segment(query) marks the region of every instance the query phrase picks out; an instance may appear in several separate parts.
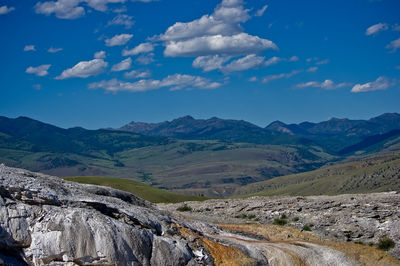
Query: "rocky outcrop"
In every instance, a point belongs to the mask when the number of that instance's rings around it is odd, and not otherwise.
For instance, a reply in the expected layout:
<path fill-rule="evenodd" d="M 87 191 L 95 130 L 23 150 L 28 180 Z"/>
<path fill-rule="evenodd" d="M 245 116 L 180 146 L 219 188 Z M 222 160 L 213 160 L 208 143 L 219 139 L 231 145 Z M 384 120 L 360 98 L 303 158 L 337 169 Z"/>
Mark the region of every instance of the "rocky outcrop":
<path fill-rule="evenodd" d="M 400 194 L 396 192 L 384 192 L 386 193 L 352 194 L 333 196 L 318 196 L 296 197 L 279 196 L 269 197 L 257 197 L 242 199 L 218 200 L 210 200 L 202 202 L 189 202 L 185 203 L 194 211 L 184 213 L 186 217 L 216 224 L 225 223 L 235 224 L 246 223 L 254 223 L 260 226 L 276 223 L 301 230 L 308 230 L 322 238 L 337 241 L 376 246 L 381 238 L 385 236 L 394 241 L 395 245 L 388 253 L 400 260 Z M 182 204 L 160 204 L 159 207 L 167 210 L 174 211 Z"/>
<path fill-rule="evenodd" d="M 57 265 L 63 264 L 70 265 L 176 265 L 197 264 L 196 257 L 186 241 L 175 228 L 175 221 L 165 213 L 156 209 L 153 205 L 128 193 L 104 187 L 77 184 L 54 177 L 34 173 L 19 169 L 9 168 L 2 165 L 0 169 L 0 257 L 6 265 L 21 265 L 25 264 L 44 265 L 48 264 Z"/>
<path fill-rule="evenodd" d="M 321 208 L 326 205 L 305 205 L 301 211 L 292 197 L 290 207 L 283 198 L 280 204 L 276 201 L 268 199 L 209 201 L 205 203 L 188 203 L 194 211 L 182 214 L 175 211 L 178 205 L 165 205 L 161 206 L 172 211 L 161 210 L 156 206 L 128 193 L 104 187 L 77 184 L 54 177 L 0 165 L 0 265 L 169 265 L 354 265 L 397 265 L 398 261 L 384 252 L 373 247 L 327 241 L 313 235 L 293 228 L 267 224 L 271 218 L 288 210 L 304 214 L 300 219 L 311 219 L 309 208 Z M 260 223 L 246 224 L 224 224 L 216 226 L 206 220 L 212 219 L 219 223 L 227 223 L 231 221 L 229 217 L 236 213 L 243 214 L 254 222 L 256 216 Z M 244 222 L 243 217 L 235 220 Z M 254 217 L 249 213 L 257 213 Z"/>

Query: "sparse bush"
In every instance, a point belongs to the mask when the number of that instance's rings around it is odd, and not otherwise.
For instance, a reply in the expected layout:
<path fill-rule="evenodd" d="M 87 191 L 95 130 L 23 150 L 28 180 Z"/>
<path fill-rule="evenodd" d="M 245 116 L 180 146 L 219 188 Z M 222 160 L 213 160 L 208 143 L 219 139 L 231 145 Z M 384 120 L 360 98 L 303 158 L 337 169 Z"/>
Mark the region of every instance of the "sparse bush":
<path fill-rule="evenodd" d="M 248 219 L 252 219 L 256 218 L 256 215 L 252 214 L 253 215 L 248 215 Z"/>
<path fill-rule="evenodd" d="M 304 225 L 303 228 L 304 231 L 311 231 L 311 227 L 308 225 Z"/>
<path fill-rule="evenodd" d="M 191 212 L 192 210 L 192 208 L 186 204 L 183 205 L 177 208 L 177 211 L 184 212 Z"/>
<path fill-rule="evenodd" d="M 294 217 L 293 220 L 295 222 L 299 221 L 299 217 Z"/>
<path fill-rule="evenodd" d="M 387 251 L 395 246 L 395 242 L 393 240 L 386 236 L 384 236 L 380 238 L 378 242 L 378 248 L 383 250 Z"/>
<path fill-rule="evenodd" d="M 276 220 L 275 218 L 273 224 L 278 225 L 279 225 L 283 226 L 287 224 L 287 220 L 285 219 L 280 218 L 276 218 Z"/>

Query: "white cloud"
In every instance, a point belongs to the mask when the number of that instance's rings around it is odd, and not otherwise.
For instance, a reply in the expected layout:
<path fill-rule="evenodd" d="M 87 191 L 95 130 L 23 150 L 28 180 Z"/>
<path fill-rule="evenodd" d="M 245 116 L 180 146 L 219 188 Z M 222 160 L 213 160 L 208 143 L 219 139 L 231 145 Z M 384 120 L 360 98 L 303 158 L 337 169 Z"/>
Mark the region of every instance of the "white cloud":
<path fill-rule="evenodd" d="M 49 53 L 55 53 L 59 52 L 63 50 L 63 48 L 58 48 L 50 47 L 48 50 Z"/>
<path fill-rule="evenodd" d="M 267 9 L 268 7 L 268 5 L 264 5 L 261 9 L 257 10 L 257 13 L 256 11 L 255 16 L 260 16 L 258 17 L 262 16 Z"/>
<path fill-rule="evenodd" d="M 127 0 L 58 0 L 56 1 L 52 1 L 40 2 L 35 5 L 35 12 L 39 14 L 50 15 L 54 14 L 57 18 L 66 19 L 76 19 L 85 15 L 85 7 L 89 6 L 90 7 L 98 11 L 104 12 L 108 10 L 108 4 L 125 3 Z M 150 2 L 154 0 L 136 0 L 142 2 Z M 121 11 L 124 8 L 120 8 Z"/>
<path fill-rule="evenodd" d="M 271 81 L 279 79 L 286 78 L 286 79 L 298 74 L 304 71 L 301 70 L 294 70 L 288 73 L 284 73 L 273 75 L 271 75 L 263 77 L 262 81 L 263 83 L 267 83 Z"/>
<path fill-rule="evenodd" d="M 252 77 L 247 80 L 250 82 L 254 82 L 258 81 L 258 78 L 255 76 Z"/>
<path fill-rule="evenodd" d="M 106 52 L 104 51 L 99 51 L 95 53 L 94 56 L 95 59 L 105 59 L 106 57 Z"/>
<path fill-rule="evenodd" d="M 218 69 L 226 73 L 240 71 L 262 67 L 270 66 L 277 63 L 281 61 L 289 61 L 292 59 L 286 59 L 277 57 L 273 57 L 267 60 L 262 56 L 258 56 L 255 54 L 251 54 L 240 58 L 236 59 L 225 65 L 223 64 L 229 61 L 233 57 L 229 56 L 222 56 L 218 55 L 202 56 L 198 57 L 193 61 L 192 66 L 196 68 L 202 68 L 204 72 L 206 72 Z"/>
<path fill-rule="evenodd" d="M 37 67 L 33 67 L 31 66 L 27 68 L 25 72 L 31 74 L 35 74 L 36 76 L 40 76 L 40 77 L 48 75 L 48 69 L 52 66 L 49 64 L 45 64 Z"/>
<path fill-rule="evenodd" d="M 310 72 L 316 72 L 318 69 L 318 67 L 314 66 L 315 67 L 310 67 L 305 71 Z"/>
<path fill-rule="evenodd" d="M 154 49 L 154 47 L 152 43 L 142 43 L 132 49 L 128 50 L 124 49 L 122 52 L 122 55 L 125 56 L 136 55 L 141 53 L 145 53 L 152 52 Z"/>
<path fill-rule="evenodd" d="M 365 34 L 368 36 L 373 35 L 375 35 L 382 31 L 385 31 L 389 29 L 388 25 L 385 23 L 379 23 L 371 26 L 367 29 Z"/>
<path fill-rule="evenodd" d="M 98 11 L 102 11 L 103 12 L 107 11 L 108 7 L 106 6 L 111 3 L 123 3 L 126 1 L 124 0 L 85 0 L 80 2 L 86 2 L 88 6 L 89 6 Z"/>
<path fill-rule="evenodd" d="M 134 24 L 133 17 L 125 14 L 119 14 L 110 21 L 109 21 L 107 25 L 120 25 L 125 26 L 126 29 L 130 29 L 133 25 Z"/>
<path fill-rule="evenodd" d="M 120 35 L 116 35 L 109 39 L 107 39 L 105 40 L 106 46 L 121 46 L 126 44 L 133 36 L 132 34 L 118 34 Z"/>
<path fill-rule="evenodd" d="M 41 14 L 48 16 L 54 13 L 57 18 L 66 19 L 75 19 L 81 17 L 85 14 L 85 10 L 83 7 L 79 6 L 80 0 L 58 0 L 56 1 L 38 2 L 34 7 L 36 13 Z"/>
<path fill-rule="evenodd" d="M 126 0 L 57 0 L 55 1 L 38 2 L 34 7 L 35 12 L 39 14 L 43 14 L 48 16 L 54 14 L 57 18 L 66 19 L 76 19 L 85 15 L 86 12 L 84 7 L 88 6 L 98 11 L 104 12 L 108 10 L 108 4 L 126 3 Z M 135 0 L 142 2 L 150 2 L 154 0 Z"/>
<path fill-rule="evenodd" d="M 131 68 L 132 63 L 132 59 L 130 57 L 112 66 L 111 71 L 115 72 L 127 70 L 127 69 Z"/>
<path fill-rule="evenodd" d="M 293 56 L 289 58 L 288 61 L 291 62 L 296 62 L 300 59 L 299 58 L 298 56 Z"/>
<path fill-rule="evenodd" d="M 332 80 L 328 79 L 322 82 L 313 81 L 299 84 L 295 87 L 299 88 L 303 88 L 312 87 L 321 88 L 327 90 L 332 90 L 344 87 L 351 86 L 351 84 L 349 83 L 343 83 L 335 84 Z"/>
<path fill-rule="evenodd" d="M 187 56 L 201 56 L 218 54 L 237 55 L 256 53 L 269 49 L 277 49 L 277 46 L 272 41 L 255 36 L 250 35 L 246 33 L 241 33 L 231 36 L 225 36 L 219 35 L 199 37 L 183 41 L 177 41 L 179 42 L 172 41 L 168 43 L 164 52 L 164 55 L 168 57 Z"/>
<path fill-rule="evenodd" d="M 124 73 L 124 77 L 127 78 L 135 79 L 140 78 L 147 78 L 151 76 L 150 71 L 146 70 L 147 71 L 142 71 L 132 70 L 132 71 Z"/>
<path fill-rule="evenodd" d="M 24 51 L 36 51 L 35 46 L 33 45 L 27 45 L 24 47 Z"/>
<path fill-rule="evenodd" d="M 381 90 L 385 90 L 391 86 L 391 84 L 387 78 L 382 76 L 379 76 L 377 80 L 363 84 L 356 84 L 351 90 L 351 92 L 355 93 L 372 91 Z"/>
<path fill-rule="evenodd" d="M 400 38 L 397 39 L 391 42 L 385 47 L 388 49 L 392 49 L 391 53 L 392 52 L 396 52 L 398 48 L 399 50 L 400 46 Z"/>
<path fill-rule="evenodd" d="M 147 65 L 153 62 L 154 62 L 154 53 L 150 53 L 148 54 L 144 54 L 138 57 L 135 61 L 136 62 L 143 65 Z"/>
<path fill-rule="evenodd" d="M 164 34 L 157 37 L 164 41 L 173 41 L 205 36 L 218 35 L 233 35 L 242 32 L 242 28 L 238 23 L 247 21 L 250 17 L 247 10 L 244 9 L 242 1 L 228 2 L 230 1 L 224 1 L 219 5 L 217 6 L 212 15 L 204 15 L 199 19 L 186 23 L 178 22 L 168 28 Z"/>
<path fill-rule="evenodd" d="M 224 67 L 222 69 L 223 71 L 228 72 L 241 71 L 249 69 L 256 68 L 266 65 L 266 62 L 264 61 L 265 57 L 258 56 L 254 54 L 251 54 L 233 61 L 228 64 Z M 275 61 L 275 59 L 274 58 L 271 62 Z M 269 63 L 272 64 L 274 63 Z"/>
<path fill-rule="evenodd" d="M 316 65 L 322 65 L 327 64 L 331 61 L 329 59 L 326 59 L 316 62 Z"/>
<path fill-rule="evenodd" d="M 213 55 L 228 56 L 237 55 L 235 56 L 254 54 L 261 52 L 268 49 L 277 49 L 277 47 L 272 41 L 244 33 L 241 24 L 250 19 L 249 10 L 244 8 L 242 0 L 223 0 L 214 10 L 211 15 L 204 15 L 200 18 L 189 22 L 178 22 L 171 26 L 162 34 L 153 38 L 153 40 L 159 40 L 164 41 L 165 50 L 163 54 L 167 57 L 197 57 Z M 259 13 L 264 12 L 267 7 L 264 7 Z"/>
<path fill-rule="evenodd" d="M 193 61 L 192 66 L 196 68 L 202 68 L 204 72 L 207 72 L 218 69 L 221 69 L 223 64 L 231 59 L 231 57 L 230 56 L 210 55 L 208 56 L 202 56 L 198 57 Z"/>
<path fill-rule="evenodd" d="M 222 85 L 217 82 L 212 82 L 208 79 L 202 77 L 189 75 L 177 74 L 167 76 L 167 77 L 161 80 L 143 79 L 136 82 L 126 82 L 115 79 L 104 81 L 96 82 L 89 84 L 89 89 L 103 89 L 109 92 L 113 92 L 115 93 L 120 91 L 137 92 L 141 92 L 163 88 L 166 87 L 171 89 L 169 90 L 194 89 L 214 89 Z"/>
<path fill-rule="evenodd" d="M 56 79 L 65 79 L 77 77 L 81 78 L 85 78 L 103 73 L 108 65 L 109 64 L 102 59 L 92 59 L 94 60 L 86 61 L 81 61 L 71 68 L 67 69 L 62 72 L 60 76 L 56 77 Z"/>
<path fill-rule="evenodd" d="M 13 7 L 8 7 L 5 5 L 3 6 L 1 6 L 0 9 L 0 15 L 4 15 L 9 13 L 14 10 L 16 9 Z"/>
<path fill-rule="evenodd" d="M 395 24 L 392 26 L 392 30 L 395 31 L 400 31 L 400 25 L 399 24 Z"/>

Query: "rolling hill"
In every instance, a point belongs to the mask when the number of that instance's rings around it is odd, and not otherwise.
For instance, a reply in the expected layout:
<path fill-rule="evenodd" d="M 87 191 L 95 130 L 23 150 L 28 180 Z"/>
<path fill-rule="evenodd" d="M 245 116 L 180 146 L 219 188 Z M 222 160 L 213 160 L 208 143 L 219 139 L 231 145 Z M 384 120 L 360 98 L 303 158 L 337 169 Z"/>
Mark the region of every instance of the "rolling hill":
<path fill-rule="evenodd" d="M 288 195 L 331 195 L 353 193 L 367 193 L 400 190 L 400 153 L 354 161 L 327 167 L 312 171 L 298 174 L 283 176 L 262 182 L 258 182 L 239 188 L 235 191 L 235 195 L 240 197 L 257 196 Z"/>

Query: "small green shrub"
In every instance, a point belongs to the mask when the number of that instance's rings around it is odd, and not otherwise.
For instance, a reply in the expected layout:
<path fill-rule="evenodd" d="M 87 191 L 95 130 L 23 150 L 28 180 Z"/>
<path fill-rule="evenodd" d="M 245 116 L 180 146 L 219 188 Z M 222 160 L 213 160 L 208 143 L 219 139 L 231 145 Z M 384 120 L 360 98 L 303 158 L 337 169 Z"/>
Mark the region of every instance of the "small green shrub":
<path fill-rule="evenodd" d="M 303 228 L 304 231 L 311 231 L 311 227 L 308 225 L 304 225 Z"/>
<path fill-rule="evenodd" d="M 378 248 L 383 250 L 387 251 L 395 246 L 395 242 L 393 240 L 386 236 L 384 236 L 380 238 L 378 242 Z"/>
<path fill-rule="evenodd" d="M 287 220 L 285 219 L 280 218 L 276 218 L 276 220 L 275 218 L 273 224 L 278 225 L 279 225 L 283 226 L 287 224 Z"/>
<path fill-rule="evenodd" d="M 293 220 L 295 222 L 299 221 L 299 217 L 294 217 Z"/>
<path fill-rule="evenodd" d="M 256 215 L 252 214 L 253 215 L 248 215 L 248 219 L 252 219 L 256 218 Z"/>
<path fill-rule="evenodd" d="M 191 212 L 192 210 L 192 208 L 186 204 L 183 205 L 177 208 L 177 211 L 184 212 Z"/>

